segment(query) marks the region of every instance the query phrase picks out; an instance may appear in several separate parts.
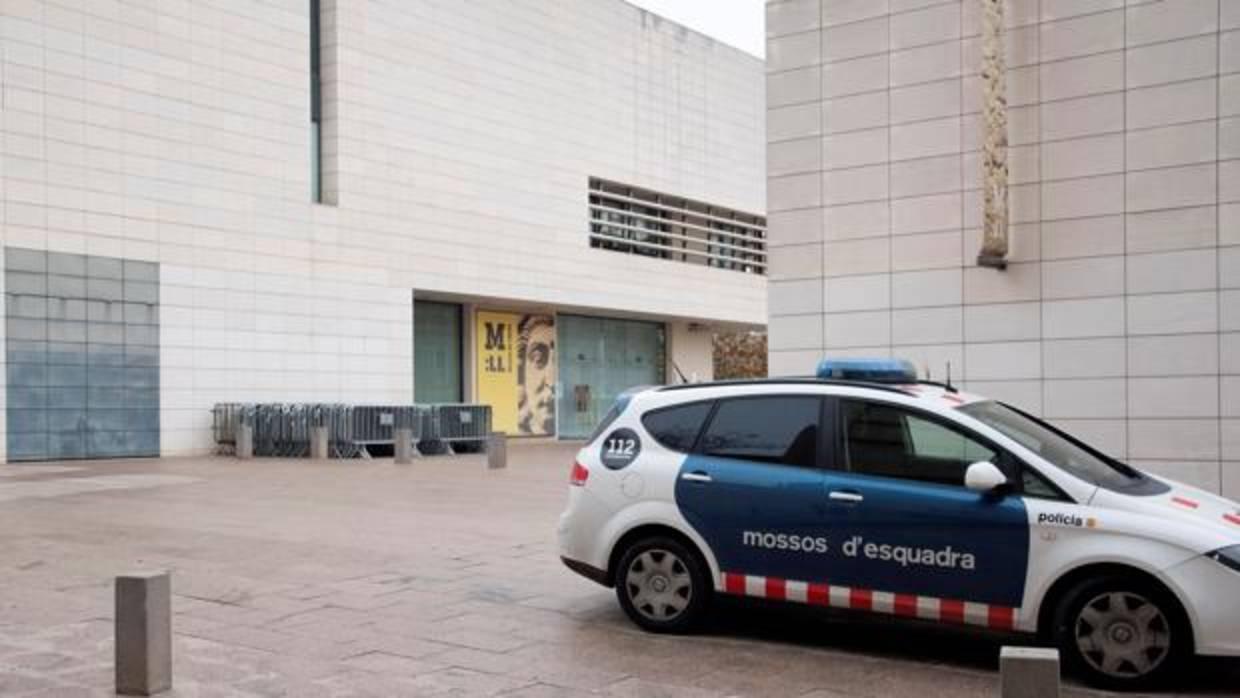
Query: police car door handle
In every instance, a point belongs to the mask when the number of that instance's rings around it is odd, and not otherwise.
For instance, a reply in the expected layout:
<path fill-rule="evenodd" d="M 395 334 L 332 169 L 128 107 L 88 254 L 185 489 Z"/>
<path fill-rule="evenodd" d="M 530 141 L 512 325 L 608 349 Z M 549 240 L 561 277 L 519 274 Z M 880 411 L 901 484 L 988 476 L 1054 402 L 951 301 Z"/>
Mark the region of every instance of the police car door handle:
<path fill-rule="evenodd" d="M 713 481 L 710 475 L 704 472 L 698 472 L 691 472 L 682 474 L 681 479 L 688 481 L 702 483 L 708 483 Z"/>
<path fill-rule="evenodd" d="M 863 501 L 864 497 L 860 493 L 849 491 L 831 491 L 829 494 L 829 500 L 853 503 L 858 503 Z"/>

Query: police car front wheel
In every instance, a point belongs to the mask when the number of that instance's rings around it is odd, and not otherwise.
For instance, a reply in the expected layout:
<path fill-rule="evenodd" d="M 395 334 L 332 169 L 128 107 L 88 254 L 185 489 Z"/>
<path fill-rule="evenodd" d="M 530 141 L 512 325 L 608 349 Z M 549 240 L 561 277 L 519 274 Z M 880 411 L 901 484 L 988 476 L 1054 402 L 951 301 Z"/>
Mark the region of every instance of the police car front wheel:
<path fill-rule="evenodd" d="M 657 632 L 684 632 L 692 628 L 700 618 L 704 610 L 710 591 L 705 567 L 696 553 L 678 541 L 668 537 L 654 537 L 638 541 L 629 547 L 622 556 L 616 569 L 616 589 L 620 604 L 630 618 L 642 628 Z"/>
<path fill-rule="evenodd" d="M 1188 653 L 1189 630 L 1178 607 L 1165 591 L 1140 581 L 1117 577 L 1087 582 L 1079 586 L 1065 597 L 1057 615 L 1057 643 L 1069 663 L 1090 682 L 1108 688 L 1134 688 L 1160 683 Z"/>

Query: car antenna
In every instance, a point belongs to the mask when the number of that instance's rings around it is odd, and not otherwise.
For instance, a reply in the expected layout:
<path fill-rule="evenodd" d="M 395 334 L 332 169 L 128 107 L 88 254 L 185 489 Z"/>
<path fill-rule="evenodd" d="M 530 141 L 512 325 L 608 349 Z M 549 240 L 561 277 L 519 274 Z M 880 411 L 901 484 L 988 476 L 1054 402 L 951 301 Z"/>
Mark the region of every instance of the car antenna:
<path fill-rule="evenodd" d="M 952 385 L 951 376 L 951 365 L 950 361 L 946 361 L 946 376 L 945 387 L 948 391 L 953 393 L 957 392 L 956 388 Z"/>

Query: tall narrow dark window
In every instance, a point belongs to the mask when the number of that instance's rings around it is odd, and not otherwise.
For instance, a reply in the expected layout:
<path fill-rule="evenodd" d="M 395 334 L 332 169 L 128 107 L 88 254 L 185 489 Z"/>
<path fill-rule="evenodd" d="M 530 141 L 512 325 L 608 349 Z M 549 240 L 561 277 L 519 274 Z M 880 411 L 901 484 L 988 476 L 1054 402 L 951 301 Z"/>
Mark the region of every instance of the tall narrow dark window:
<path fill-rule="evenodd" d="M 322 173 L 322 87 L 321 83 L 320 0 L 310 0 L 310 88 L 311 136 L 311 188 L 312 200 L 318 204 L 323 201 Z"/>

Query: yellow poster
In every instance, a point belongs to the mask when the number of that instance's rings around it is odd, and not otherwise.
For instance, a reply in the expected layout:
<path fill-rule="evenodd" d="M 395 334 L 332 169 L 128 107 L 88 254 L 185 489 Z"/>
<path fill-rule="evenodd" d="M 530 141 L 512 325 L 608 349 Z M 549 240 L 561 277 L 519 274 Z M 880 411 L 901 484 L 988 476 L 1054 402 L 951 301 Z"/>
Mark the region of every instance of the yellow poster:
<path fill-rule="evenodd" d="M 480 311 L 476 315 L 476 366 L 478 401 L 492 406 L 492 429 L 514 435 L 555 435 L 555 328 L 553 316 L 542 314 L 521 314 Z"/>

